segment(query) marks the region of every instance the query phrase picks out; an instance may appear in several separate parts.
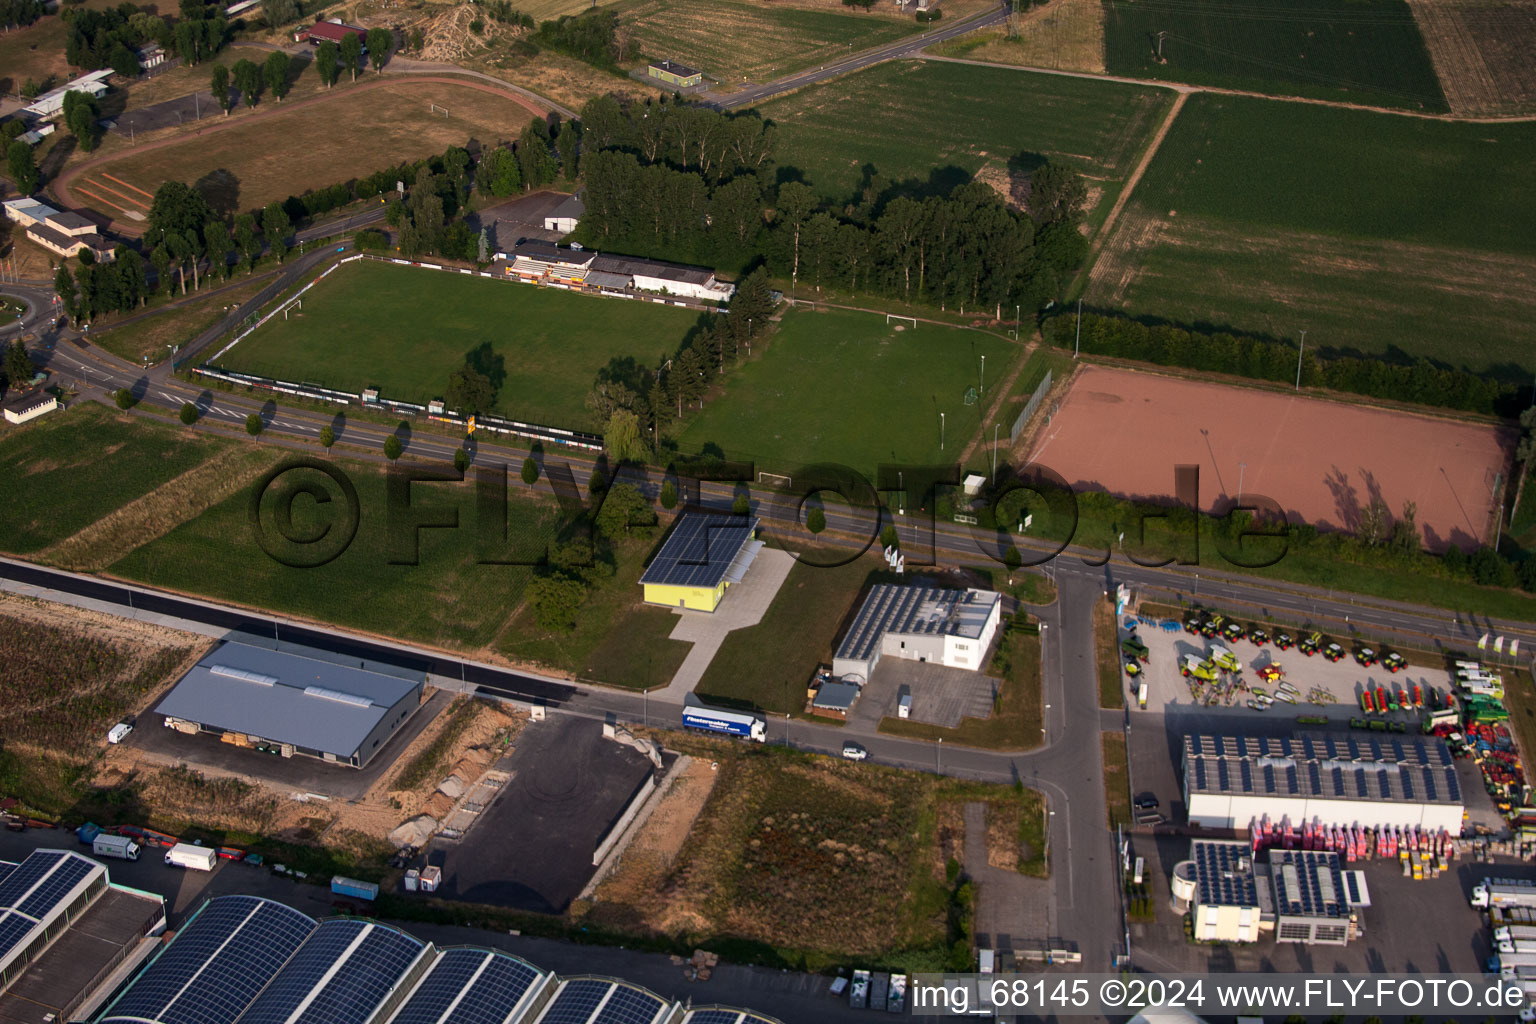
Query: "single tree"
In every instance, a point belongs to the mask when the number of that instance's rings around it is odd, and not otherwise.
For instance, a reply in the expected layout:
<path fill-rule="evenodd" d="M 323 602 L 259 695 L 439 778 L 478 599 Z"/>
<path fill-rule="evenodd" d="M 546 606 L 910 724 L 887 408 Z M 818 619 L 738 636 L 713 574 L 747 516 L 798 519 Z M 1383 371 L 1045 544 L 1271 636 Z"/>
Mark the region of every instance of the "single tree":
<path fill-rule="evenodd" d="M 527 485 L 531 486 L 538 482 L 540 474 L 539 466 L 533 458 L 530 456 L 525 458 L 522 464 L 520 475 L 523 482 Z"/>
<path fill-rule="evenodd" d="M 99 128 L 98 124 L 99 112 L 96 100 L 88 92 L 72 91 L 65 94 L 63 104 L 63 111 L 66 127 L 75 136 L 80 147 L 84 151 L 89 152 L 95 149 L 99 138 Z"/>
<path fill-rule="evenodd" d="M 264 426 L 261 416 L 256 413 L 251 413 L 246 417 L 245 424 L 245 428 L 247 433 L 252 436 L 259 435 L 262 431 Z"/>
<path fill-rule="evenodd" d="M 319 435 L 319 441 L 324 448 L 328 449 L 332 447 L 336 440 L 336 434 L 334 428 L 328 424 L 321 428 Z"/>
<path fill-rule="evenodd" d="M 72 316 L 76 315 L 75 306 L 78 294 L 75 280 L 67 265 L 61 264 L 55 276 L 55 290 L 65 311 Z"/>
<path fill-rule="evenodd" d="M 190 425 L 196 422 L 199 417 L 199 412 L 197 408 L 194 404 L 187 402 L 182 405 L 179 412 L 179 418 L 183 424 Z"/>
<path fill-rule="evenodd" d="M 126 388 L 120 388 L 113 393 L 114 401 L 117 407 L 122 410 L 128 410 L 137 404 L 137 399 L 131 390 Z"/>
<path fill-rule="evenodd" d="M 471 459 L 468 451 L 464 447 L 455 449 L 453 461 L 456 471 L 461 474 L 465 473 L 470 465 Z"/>
<path fill-rule="evenodd" d="M 208 222 L 203 231 L 207 255 L 210 262 L 210 272 L 227 279 L 232 271 L 229 261 L 229 255 L 232 245 L 229 231 L 222 220 L 215 219 Z"/>
<path fill-rule="evenodd" d="M 10 142 L 6 152 L 9 171 L 19 194 L 25 196 L 35 191 L 39 183 L 39 176 L 32 148 L 28 144 L 17 139 Z"/>
<path fill-rule="evenodd" d="M 826 526 L 826 519 L 824 511 L 819 507 L 812 507 L 807 514 L 806 525 L 808 530 L 813 534 L 819 534 L 825 530 Z"/>
<path fill-rule="evenodd" d="M 745 494 L 738 494 L 734 499 L 732 505 L 732 514 L 738 516 L 745 516 L 751 514 L 751 505 L 749 497 Z"/>
<path fill-rule="evenodd" d="M 268 28 L 276 29 L 295 21 L 299 15 L 299 8 L 296 0 L 262 0 L 260 6 Z"/>
<path fill-rule="evenodd" d="M 392 32 L 386 28 L 372 28 L 367 32 L 366 41 L 366 47 L 371 65 L 378 74 L 382 74 L 382 70 L 389 58 L 394 39 Z"/>
<path fill-rule="evenodd" d="M 605 490 L 607 486 L 607 481 L 604 475 L 600 469 L 594 469 L 589 478 L 588 489 L 590 494 L 598 494 Z"/>
<path fill-rule="evenodd" d="M 263 72 L 266 84 L 273 96 L 280 102 L 289 90 L 288 76 L 290 71 L 291 59 L 287 53 L 280 50 L 270 53 L 263 67 Z"/>
<path fill-rule="evenodd" d="M 270 203 L 262 212 L 262 230 L 268 245 L 281 263 L 288 251 L 286 239 L 291 229 L 291 222 L 281 203 Z"/>
<path fill-rule="evenodd" d="M 348 32 L 342 39 L 339 48 L 342 64 L 351 74 L 351 80 L 355 82 L 363 47 L 363 41 L 357 34 Z"/>
<path fill-rule="evenodd" d="M 339 76 L 339 49 L 333 41 L 324 41 L 316 48 L 314 61 L 317 71 L 324 85 L 328 88 L 333 87 Z"/>
<path fill-rule="evenodd" d="M 668 479 L 663 485 L 660 491 L 659 499 L 663 508 L 669 511 L 675 508 L 678 502 L 678 494 L 677 489 L 673 482 Z"/>
<path fill-rule="evenodd" d="M 221 63 L 216 63 L 211 69 L 211 92 L 217 103 L 227 116 L 235 103 L 235 99 L 230 90 L 230 75 L 229 68 Z"/>
<path fill-rule="evenodd" d="M 1011 546 L 1005 552 L 1003 561 L 1006 568 L 1011 573 L 1019 569 L 1022 564 L 1022 557 L 1017 547 Z"/>
<path fill-rule="evenodd" d="M 261 243 L 257 233 L 256 219 L 251 214 L 245 213 L 235 217 L 234 243 L 249 273 L 253 272 L 255 264 L 261 252 Z"/>
<path fill-rule="evenodd" d="M 887 548 L 894 548 L 899 547 L 899 536 L 894 525 L 888 524 L 882 528 L 880 536 L 882 547 Z"/>
<path fill-rule="evenodd" d="M 615 463 L 644 461 L 647 451 L 635 412 L 628 409 L 617 409 L 609 416 L 604 433 L 604 448 Z"/>
<path fill-rule="evenodd" d="M 232 77 L 235 88 L 241 94 L 244 104 L 251 109 L 257 104 L 261 88 L 261 71 L 258 65 L 248 59 L 242 58 L 233 65 Z"/>
<path fill-rule="evenodd" d="M 15 340 L 7 348 L 4 361 L 4 374 L 12 389 L 18 389 L 29 384 L 35 372 L 23 342 Z"/>
<path fill-rule="evenodd" d="M 603 536 L 611 540 L 617 540 L 629 533 L 632 528 L 655 525 L 656 516 L 649 502 L 635 486 L 630 484 L 615 484 L 605 495 L 595 520 L 596 527 Z"/>
<path fill-rule="evenodd" d="M 494 402 L 496 390 L 489 376 L 467 363 L 451 373 L 445 399 L 447 405 L 459 412 L 467 415 L 488 411 Z"/>
<path fill-rule="evenodd" d="M 383 452 L 390 461 L 394 461 L 401 457 L 403 451 L 403 447 L 398 436 L 393 433 L 387 436 L 383 444 Z"/>
<path fill-rule="evenodd" d="M 420 27 L 411 29 L 409 41 L 410 49 L 414 52 L 418 53 L 423 50 L 425 43 L 424 36 Z"/>
<path fill-rule="evenodd" d="M 562 165 L 562 175 L 569 180 L 576 180 L 578 172 L 579 129 L 579 122 L 567 121 L 561 127 L 556 143 Z"/>
<path fill-rule="evenodd" d="M 142 70 L 137 59 L 132 50 L 119 41 L 113 46 L 108 59 L 108 64 L 116 74 L 126 79 L 130 79 L 138 77 Z"/>

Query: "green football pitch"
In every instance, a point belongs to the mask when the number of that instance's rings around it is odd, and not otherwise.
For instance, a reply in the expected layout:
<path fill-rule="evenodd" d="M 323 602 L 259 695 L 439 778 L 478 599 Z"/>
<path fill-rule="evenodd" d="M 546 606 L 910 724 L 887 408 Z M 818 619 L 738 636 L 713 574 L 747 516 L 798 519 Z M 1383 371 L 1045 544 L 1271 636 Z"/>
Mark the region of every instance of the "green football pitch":
<path fill-rule="evenodd" d="M 302 307 L 254 332 L 219 359 L 222 368 L 354 392 L 375 385 L 383 397 L 422 404 L 445 395 L 450 373 L 464 364 L 467 354 L 487 344 L 503 361 L 506 376 L 499 391 L 496 411 L 516 419 L 574 429 L 599 429 L 584 404 L 598 371 L 615 359 L 631 358 L 650 368 L 670 356 L 704 313 L 654 303 L 597 297 L 459 274 L 366 261 L 342 266 L 304 295 Z"/>
<path fill-rule="evenodd" d="M 729 375 L 724 395 L 709 404 L 688 423 L 678 442 L 688 452 L 719 449 L 728 458 L 750 460 L 775 473 L 792 472 L 795 467 L 820 462 L 841 463 L 871 477 L 882 462 L 953 463 L 982 427 L 982 412 L 1023 351 L 1016 343 L 977 331 L 906 321 L 886 322 L 882 314 L 845 311 L 816 312 L 800 309 L 787 314 L 767 350 Z M 967 392 L 974 388 L 976 401 L 967 404 Z"/>

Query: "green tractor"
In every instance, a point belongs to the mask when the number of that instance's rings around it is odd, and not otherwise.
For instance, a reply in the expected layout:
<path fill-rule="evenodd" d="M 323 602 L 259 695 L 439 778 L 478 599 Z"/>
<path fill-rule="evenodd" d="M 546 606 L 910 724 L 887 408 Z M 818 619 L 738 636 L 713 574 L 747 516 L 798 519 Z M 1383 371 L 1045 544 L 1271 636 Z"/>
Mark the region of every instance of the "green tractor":
<path fill-rule="evenodd" d="M 1133 633 L 1121 641 L 1120 647 L 1123 655 L 1132 660 L 1138 660 L 1144 663 L 1149 660 L 1149 648 Z"/>
<path fill-rule="evenodd" d="M 1218 677 L 1218 670 L 1209 662 L 1201 659 L 1193 654 L 1185 654 L 1181 666 L 1181 674 L 1187 678 L 1191 677 L 1206 682 L 1215 682 Z"/>

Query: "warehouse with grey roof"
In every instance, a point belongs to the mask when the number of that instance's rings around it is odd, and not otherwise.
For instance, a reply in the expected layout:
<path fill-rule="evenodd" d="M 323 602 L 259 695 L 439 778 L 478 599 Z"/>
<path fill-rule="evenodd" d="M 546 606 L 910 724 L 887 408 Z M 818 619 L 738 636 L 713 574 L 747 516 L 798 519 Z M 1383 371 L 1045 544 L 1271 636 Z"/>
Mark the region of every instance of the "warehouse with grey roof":
<path fill-rule="evenodd" d="M 832 665 L 833 676 L 866 683 L 881 657 L 886 655 L 971 670 L 980 670 L 1001 618 L 1001 596 L 993 590 L 944 588 L 922 583 L 905 584 L 878 584 L 871 588 L 837 650 Z"/>
<path fill-rule="evenodd" d="M 278 747 L 285 756 L 302 755 L 356 767 L 365 765 L 421 704 L 425 675 L 389 666 L 366 667 L 354 663 L 330 660 L 320 652 L 281 651 L 231 640 L 222 644 L 191 669 L 153 710 L 165 718 L 165 725 L 189 733 L 232 734 L 239 745 L 268 744 Z"/>
<path fill-rule="evenodd" d="M 1246 829 L 1263 818 L 1340 825 L 1419 827 L 1431 831 L 1461 832 L 1465 807 L 1454 763 L 1444 742 L 1435 737 L 1385 736 L 1362 734 L 1316 734 L 1281 737 L 1187 735 L 1184 739 L 1184 793 L 1190 824 L 1215 828 Z"/>

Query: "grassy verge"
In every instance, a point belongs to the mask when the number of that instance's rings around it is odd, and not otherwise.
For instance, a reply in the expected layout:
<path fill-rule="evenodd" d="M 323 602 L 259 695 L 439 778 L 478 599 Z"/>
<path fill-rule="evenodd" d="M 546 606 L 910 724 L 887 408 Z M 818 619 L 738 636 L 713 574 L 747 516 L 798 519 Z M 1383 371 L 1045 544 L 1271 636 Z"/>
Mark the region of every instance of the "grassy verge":
<path fill-rule="evenodd" d="M 692 645 L 668 638 L 678 619 L 667 609 L 643 606 L 639 580 L 657 528 L 641 528 L 612 548 L 614 574 L 592 588 L 570 633 L 552 632 L 539 627 L 533 608 L 525 606 L 513 619 L 503 637 L 496 642 L 497 650 L 522 663 L 537 664 L 567 671 L 584 680 L 635 689 L 646 689 L 667 684 L 686 656 Z"/>
<path fill-rule="evenodd" d="M 1532 758 L 1536 756 L 1536 687 L 1530 671 L 1521 669 L 1500 669 L 1505 688 L 1505 704 L 1510 716 L 1509 724 L 1518 741 L 1523 763 L 1528 767 L 1533 764 Z"/>
<path fill-rule="evenodd" d="M 759 625 L 729 633 L 695 690 L 702 699 L 726 706 L 780 713 L 798 712 L 803 708 L 805 691 L 818 666 L 829 661 L 841 625 L 866 587 L 874 583 L 899 580 L 873 555 L 830 568 L 811 564 L 813 558 L 830 561 L 847 554 L 829 550 L 807 550 L 791 571 Z"/>
<path fill-rule="evenodd" d="M 448 758 L 459 738 L 474 721 L 483 707 L 479 701 L 469 698 L 458 698 L 446 714 L 446 721 L 436 738 L 413 757 L 401 770 L 392 784 L 395 790 L 410 790 L 434 778 L 447 767 Z"/>
<path fill-rule="evenodd" d="M 1118 709 L 1125 707 L 1125 685 L 1122 680 L 1122 669 L 1119 655 L 1117 630 L 1112 607 L 1105 601 L 1098 601 L 1094 607 L 1094 641 L 1101 707 Z"/>
<path fill-rule="evenodd" d="M 0 506 L 0 546 L 15 553 L 34 553 L 73 535 L 122 506 L 149 493 L 225 451 L 228 443 L 202 434 L 122 414 L 93 403 L 85 403 L 22 426 L 0 428 L 0 474 L 11 484 Z"/>
<path fill-rule="evenodd" d="M 1124 735 L 1117 732 L 1103 732 L 1102 737 L 1102 751 L 1108 827 L 1113 830 L 1116 826 L 1130 827 L 1132 823 L 1131 801 L 1126 744 Z"/>
<path fill-rule="evenodd" d="M 886 717 L 879 724 L 880 731 L 889 734 L 927 740 L 941 739 L 968 746 L 1002 750 L 1027 750 L 1039 746 L 1042 740 L 1043 706 L 1041 692 L 1041 664 L 1038 625 L 1014 618 L 1002 633 L 990 671 L 998 680 L 998 689 L 991 716 L 984 718 L 965 718 L 958 727 L 947 728 L 908 719 Z"/>
<path fill-rule="evenodd" d="M 200 297 L 189 295 L 184 305 L 172 305 L 184 298 L 178 295 L 128 315 L 152 314 L 121 326 L 113 326 L 114 322 L 126 318 L 117 314 L 94 321 L 90 340 L 115 355 L 136 365 L 159 362 L 170 354 L 170 346 L 184 344 L 219 323 L 232 305 L 243 304 L 267 285 L 270 273 L 221 286 Z"/>

